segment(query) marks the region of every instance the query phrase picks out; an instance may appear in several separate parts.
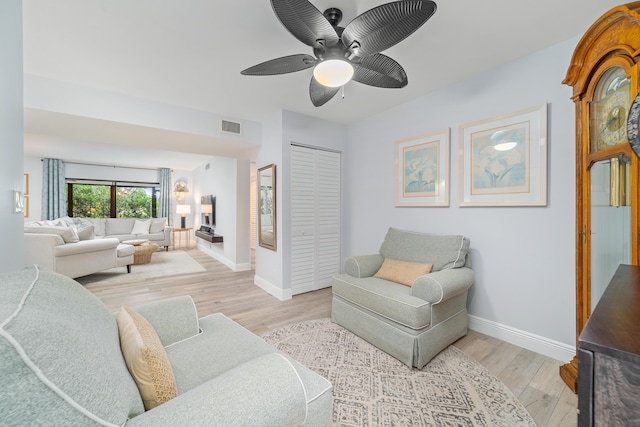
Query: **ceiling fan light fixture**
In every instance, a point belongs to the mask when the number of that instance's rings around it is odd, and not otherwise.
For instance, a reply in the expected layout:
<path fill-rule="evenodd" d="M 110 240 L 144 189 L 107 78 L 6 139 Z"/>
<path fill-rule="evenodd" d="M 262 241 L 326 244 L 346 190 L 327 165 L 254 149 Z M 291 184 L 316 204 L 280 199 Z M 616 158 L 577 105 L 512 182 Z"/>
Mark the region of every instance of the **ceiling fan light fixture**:
<path fill-rule="evenodd" d="M 315 66 L 313 74 L 318 83 L 328 87 L 341 87 L 352 79 L 354 72 L 353 66 L 346 61 L 339 59 L 329 59 L 321 62 Z"/>

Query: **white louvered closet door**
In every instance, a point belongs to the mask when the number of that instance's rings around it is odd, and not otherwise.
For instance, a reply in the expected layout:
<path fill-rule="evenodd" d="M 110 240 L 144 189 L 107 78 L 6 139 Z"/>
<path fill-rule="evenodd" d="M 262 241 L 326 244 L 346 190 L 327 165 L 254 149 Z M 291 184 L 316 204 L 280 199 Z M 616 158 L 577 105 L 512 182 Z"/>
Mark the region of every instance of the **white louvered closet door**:
<path fill-rule="evenodd" d="M 331 286 L 332 276 L 340 272 L 340 167 L 341 157 L 339 153 L 291 145 L 292 178 L 291 187 L 291 286 L 293 295 Z"/>

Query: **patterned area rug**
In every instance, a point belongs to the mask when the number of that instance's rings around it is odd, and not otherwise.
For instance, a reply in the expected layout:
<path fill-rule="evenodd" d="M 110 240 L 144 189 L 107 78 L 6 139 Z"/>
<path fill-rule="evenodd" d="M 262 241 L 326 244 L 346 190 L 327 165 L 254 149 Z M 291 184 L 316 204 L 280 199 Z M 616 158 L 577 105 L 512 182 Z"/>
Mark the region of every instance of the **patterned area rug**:
<path fill-rule="evenodd" d="M 396 359 L 379 350 L 347 330 L 324 318 L 295 324 L 267 332 L 263 339 L 328 379 L 333 384 L 334 412 L 334 425 L 341 426 L 528 426 L 536 425 L 524 407 L 506 386 L 476 361 L 454 346 L 446 348 L 421 370 L 410 369 Z"/>

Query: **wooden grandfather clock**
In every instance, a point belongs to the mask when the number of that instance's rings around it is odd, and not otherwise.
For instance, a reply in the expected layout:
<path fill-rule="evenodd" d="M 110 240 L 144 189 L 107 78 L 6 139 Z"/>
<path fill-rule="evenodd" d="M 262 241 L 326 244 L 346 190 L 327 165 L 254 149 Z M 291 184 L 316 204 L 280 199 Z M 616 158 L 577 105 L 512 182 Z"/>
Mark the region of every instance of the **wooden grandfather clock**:
<path fill-rule="evenodd" d="M 638 63 L 640 59 L 640 1 L 613 8 L 597 20 L 582 37 L 575 50 L 564 83 L 574 88 L 572 98 L 576 108 L 576 331 L 576 342 L 597 302 L 619 264 L 639 264 L 640 222 L 639 197 L 639 160 L 629 144 L 627 133 L 627 120 L 630 108 L 638 92 Z M 559 368 L 561 377 L 575 392 L 577 388 L 577 357 Z"/>

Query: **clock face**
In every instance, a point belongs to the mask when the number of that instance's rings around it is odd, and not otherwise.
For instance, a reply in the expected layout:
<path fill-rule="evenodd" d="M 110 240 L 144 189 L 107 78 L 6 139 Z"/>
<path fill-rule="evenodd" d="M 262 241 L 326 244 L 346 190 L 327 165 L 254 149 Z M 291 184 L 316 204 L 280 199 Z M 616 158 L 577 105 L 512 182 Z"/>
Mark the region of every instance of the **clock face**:
<path fill-rule="evenodd" d="M 592 123 L 591 128 L 592 148 L 599 150 L 622 143 L 627 142 L 626 124 L 630 99 L 630 81 L 622 68 L 615 67 L 606 72 L 597 86 L 593 102 L 591 104 Z"/>

